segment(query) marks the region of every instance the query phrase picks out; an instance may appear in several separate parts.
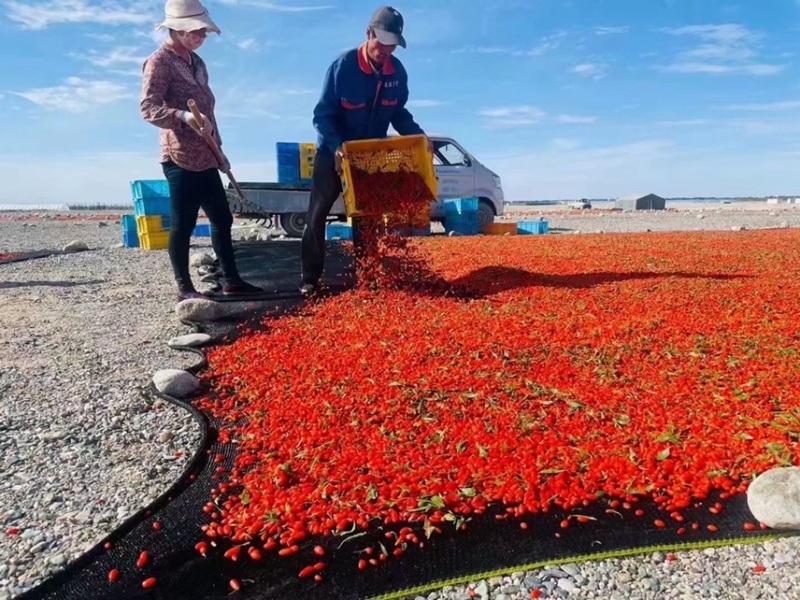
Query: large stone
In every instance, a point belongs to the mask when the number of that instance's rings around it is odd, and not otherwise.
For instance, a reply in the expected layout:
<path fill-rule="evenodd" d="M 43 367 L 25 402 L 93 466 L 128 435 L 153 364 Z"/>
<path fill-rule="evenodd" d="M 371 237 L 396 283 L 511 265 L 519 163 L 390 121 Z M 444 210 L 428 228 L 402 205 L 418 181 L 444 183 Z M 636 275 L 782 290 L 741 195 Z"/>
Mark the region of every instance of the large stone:
<path fill-rule="evenodd" d="M 772 528 L 782 530 L 800 530 L 800 467 L 782 467 L 769 470 L 758 476 L 749 486 L 747 496 L 748 507 L 756 519 Z"/>
<path fill-rule="evenodd" d="M 215 261 L 213 257 L 206 253 L 193 253 L 190 258 L 190 266 L 195 268 L 199 267 L 203 265 L 214 265 Z"/>
<path fill-rule="evenodd" d="M 226 316 L 226 312 L 223 306 L 219 303 L 205 299 L 189 299 L 179 302 L 175 307 L 175 312 L 179 319 L 186 321 L 214 321 L 222 319 Z"/>
<path fill-rule="evenodd" d="M 194 393 L 199 387 L 199 382 L 197 378 L 189 372 L 177 369 L 165 369 L 156 372 L 153 377 L 153 382 L 157 390 L 164 394 L 177 398 L 185 398 Z"/>
<path fill-rule="evenodd" d="M 175 337 L 168 341 L 168 346 L 172 348 L 183 347 L 198 347 L 207 344 L 212 339 L 210 335 L 202 333 L 196 333 Z"/>
<path fill-rule="evenodd" d="M 88 245 L 82 241 L 76 240 L 70 242 L 63 247 L 63 252 L 77 252 L 90 250 L 89 249 Z"/>

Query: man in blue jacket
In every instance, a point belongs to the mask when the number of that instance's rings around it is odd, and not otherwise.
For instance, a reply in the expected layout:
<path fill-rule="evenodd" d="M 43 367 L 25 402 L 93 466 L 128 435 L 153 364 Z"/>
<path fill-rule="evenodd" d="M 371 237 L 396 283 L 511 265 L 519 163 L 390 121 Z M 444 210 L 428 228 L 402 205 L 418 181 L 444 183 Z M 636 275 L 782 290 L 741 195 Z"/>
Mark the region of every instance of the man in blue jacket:
<path fill-rule="evenodd" d="M 342 190 L 341 177 L 342 146 L 345 141 L 386 137 L 390 124 L 399 135 L 425 134 L 406 107 L 408 96 L 407 74 L 402 63 L 392 55 L 397 46 L 406 47 L 403 31 L 404 21 L 400 13 L 390 6 L 383 6 L 373 14 L 366 32 L 367 40 L 360 47 L 343 52 L 327 70 L 321 97 L 314 111 L 313 123 L 318 133 L 317 151 L 314 163 L 307 221 L 302 240 L 302 278 L 301 293 L 311 295 L 316 291 L 323 272 L 325 255 L 325 229 L 327 216 Z"/>

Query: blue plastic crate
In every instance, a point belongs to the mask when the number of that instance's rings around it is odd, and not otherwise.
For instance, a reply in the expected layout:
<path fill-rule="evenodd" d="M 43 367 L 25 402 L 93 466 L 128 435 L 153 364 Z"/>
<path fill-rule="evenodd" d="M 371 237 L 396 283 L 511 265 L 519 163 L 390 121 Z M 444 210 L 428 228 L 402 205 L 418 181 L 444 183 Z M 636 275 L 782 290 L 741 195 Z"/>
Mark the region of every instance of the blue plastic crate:
<path fill-rule="evenodd" d="M 462 198 L 445 200 L 444 204 L 445 214 L 456 213 L 460 214 L 464 213 L 477 212 L 479 208 L 479 199 L 476 197 L 472 197 L 468 198 Z"/>
<path fill-rule="evenodd" d="M 549 225 L 547 221 L 543 220 L 536 221 L 522 221 L 517 224 L 518 235 L 539 235 L 548 233 L 549 229 Z"/>
<path fill-rule="evenodd" d="M 157 197 L 138 199 L 134 199 L 134 212 L 136 216 L 166 216 L 171 214 L 171 204 L 169 196 L 165 197 Z"/>
<path fill-rule="evenodd" d="M 276 152 L 278 155 L 285 154 L 290 154 L 296 152 L 299 159 L 299 154 L 300 144 L 297 142 L 276 142 Z"/>
<path fill-rule="evenodd" d="M 139 238 L 137 233 L 134 229 L 134 231 L 129 231 L 123 232 L 122 238 L 124 247 L 133 248 L 138 248 L 140 245 Z"/>
<path fill-rule="evenodd" d="M 192 235 L 198 237 L 211 237 L 211 228 L 210 224 L 197 224 L 194 229 Z"/>
<path fill-rule="evenodd" d="M 477 235 L 479 232 L 479 213 L 476 211 L 460 213 L 445 213 L 444 227 L 446 233 L 455 232 L 464 235 Z"/>
<path fill-rule="evenodd" d="M 431 235 L 431 226 L 427 224 L 427 226 L 419 228 L 413 228 L 411 232 L 412 237 L 423 237 Z"/>
<path fill-rule="evenodd" d="M 331 239 L 338 238 L 344 240 L 352 240 L 353 238 L 352 226 L 344 223 L 328 223 L 326 226 L 326 239 L 330 240 Z"/>
<path fill-rule="evenodd" d="M 278 167 L 278 182 L 284 184 L 294 184 L 300 182 L 300 172 L 299 163 L 295 165 L 279 164 Z"/>
<path fill-rule="evenodd" d="M 144 199 L 169 197 L 170 194 L 168 181 L 166 179 L 162 180 L 136 180 L 131 182 L 131 188 L 132 198 L 134 201 Z"/>
<path fill-rule="evenodd" d="M 137 233 L 136 214 L 126 214 L 121 216 L 121 222 L 123 233 L 132 232 L 135 236 Z"/>

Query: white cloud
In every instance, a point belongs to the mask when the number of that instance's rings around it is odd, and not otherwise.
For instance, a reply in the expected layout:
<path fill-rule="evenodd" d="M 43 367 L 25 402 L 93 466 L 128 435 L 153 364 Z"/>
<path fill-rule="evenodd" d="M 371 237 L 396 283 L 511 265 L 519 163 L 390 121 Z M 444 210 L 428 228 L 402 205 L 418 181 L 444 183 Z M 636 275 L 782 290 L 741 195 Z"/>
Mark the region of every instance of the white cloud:
<path fill-rule="evenodd" d="M 479 47 L 465 46 L 451 51 L 456 54 L 464 53 L 477 54 L 510 54 L 514 52 L 513 48 L 506 47 Z"/>
<path fill-rule="evenodd" d="M 549 145 L 552 149 L 561 151 L 570 150 L 578 148 L 582 145 L 580 141 L 575 139 L 565 138 L 555 138 L 550 141 Z"/>
<path fill-rule="evenodd" d="M 245 119 L 255 117 L 263 117 L 274 120 L 297 119 L 302 114 L 302 118 L 308 120 L 308 116 L 311 112 L 316 101 L 319 91 L 314 89 L 275 85 L 274 89 L 256 91 L 240 84 L 228 87 L 218 95 L 218 107 L 216 111 L 218 119 Z"/>
<path fill-rule="evenodd" d="M 25 28 L 35 30 L 41 30 L 53 25 L 68 23 L 93 23 L 107 25 L 138 25 L 153 22 L 154 16 L 143 11 L 139 8 L 126 7 L 117 2 L 109 1 L 93 2 L 89 0 L 38 0 L 29 3 L 18 0 L 5 0 L 4 5 L 7 17 L 11 20 L 20 24 Z"/>
<path fill-rule="evenodd" d="M 618 26 L 614 27 L 604 26 L 597 26 L 594 31 L 596 35 L 607 35 L 627 33 L 630 29 L 629 26 Z"/>
<path fill-rule="evenodd" d="M 800 100 L 795 100 L 793 101 L 786 101 L 766 103 L 757 103 L 733 105 L 726 107 L 733 110 L 756 111 L 787 111 L 800 109 Z"/>
<path fill-rule="evenodd" d="M 659 126 L 670 127 L 687 127 L 702 126 L 707 125 L 711 122 L 705 119 L 685 119 L 681 120 L 662 121 L 658 122 L 655 124 Z"/>
<path fill-rule="evenodd" d="M 561 42 L 567 35 L 566 31 L 561 30 L 540 39 L 540 43 L 529 50 L 514 53 L 515 56 L 521 56 L 538 57 L 556 49 L 560 46 Z"/>
<path fill-rule="evenodd" d="M 248 38 L 237 43 L 237 45 L 240 49 L 245 51 L 252 50 L 256 49 L 257 45 L 257 41 L 253 38 Z"/>
<path fill-rule="evenodd" d="M 736 65 L 730 65 L 711 63 L 696 63 L 683 62 L 665 66 L 664 70 L 672 72 L 692 74 L 724 74 L 741 73 L 760 76 L 779 74 L 784 68 L 778 65 L 760 64 Z"/>
<path fill-rule="evenodd" d="M 605 65 L 593 63 L 586 63 L 577 65 L 571 69 L 572 72 L 584 77 L 591 78 L 597 80 L 601 79 L 606 76 Z"/>
<path fill-rule="evenodd" d="M 455 54 L 467 53 L 468 54 L 486 54 L 509 55 L 517 57 L 534 57 L 541 56 L 559 47 L 562 39 L 567 35 L 567 31 L 558 31 L 550 35 L 541 38 L 540 43 L 528 50 L 524 50 L 507 46 L 464 46 L 450 51 Z"/>
<path fill-rule="evenodd" d="M 108 43 L 115 41 L 115 37 L 109 34 L 95 33 L 91 33 L 86 35 L 91 38 L 101 42 Z"/>
<path fill-rule="evenodd" d="M 589 124 L 594 123 L 598 120 L 596 117 L 588 116 L 579 116 L 563 114 L 555 117 L 554 119 L 557 123 L 570 124 Z"/>
<path fill-rule="evenodd" d="M 784 66 L 758 62 L 758 44 L 764 36 L 739 24 L 709 24 L 663 29 L 662 31 L 673 36 L 694 38 L 700 42 L 696 47 L 681 52 L 671 64 L 661 67 L 662 70 L 679 73 L 710 74 L 746 74 L 758 76 L 766 76 L 780 73 Z"/>
<path fill-rule="evenodd" d="M 73 54 L 72 56 L 79 59 L 89 61 L 91 64 L 102 67 L 109 67 L 117 65 L 135 64 L 141 66 L 148 57 L 136 54 L 138 48 L 132 47 L 118 47 L 105 54 L 101 54 L 95 51 L 91 51 L 87 54 Z"/>
<path fill-rule="evenodd" d="M 330 9 L 335 7 L 332 5 L 302 6 L 290 6 L 283 4 L 276 3 L 265 0 L 218 0 L 221 4 L 237 6 L 244 6 L 277 12 L 304 12 Z"/>
<path fill-rule="evenodd" d="M 526 105 L 487 108 L 480 111 L 479 115 L 484 118 L 485 124 L 491 128 L 503 128 L 532 126 L 548 120 L 561 124 L 588 124 L 597 122 L 597 117 L 562 114 L 550 117 L 547 112 L 534 106 Z"/>
<path fill-rule="evenodd" d="M 135 31 L 134 36 L 138 38 L 147 39 L 154 43 L 155 47 L 161 45 L 168 37 L 168 33 L 163 29 L 159 30 L 154 29 L 147 31 Z"/>
<path fill-rule="evenodd" d="M 36 88 L 26 91 L 13 93 L 41 106 L 76 113 L 83 112 L 93 106 L 112 104 L 120 100 L 136 97 L 126 87 L 117 83 L 101 80 L 90 81 L 75 77 L 69 77 L 63 85 L 44 88 Z"/>
<path fill-rule="evenodd" d="M 479 114 L 486 119 L 487 126 L 494 128 L 501 128 L 530 126 L 540 123 L 548 114 L 535 106 L 513 106 L 511 107 L 500 107 L 481 110 Z"/>
<path fill-rule="evenodd" d="M 406 105 L 410 108 L 430 108 L 439 107 L 447 104 L 443 101 L 423 99 L 417 100 L 409 100 Z"/>

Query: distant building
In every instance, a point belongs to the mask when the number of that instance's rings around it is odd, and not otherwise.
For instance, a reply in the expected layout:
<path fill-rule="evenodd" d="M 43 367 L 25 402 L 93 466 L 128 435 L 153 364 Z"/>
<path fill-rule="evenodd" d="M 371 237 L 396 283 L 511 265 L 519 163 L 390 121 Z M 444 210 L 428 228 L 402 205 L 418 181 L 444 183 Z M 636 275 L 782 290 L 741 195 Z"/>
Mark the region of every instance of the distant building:
<path fill-rule="evenodd" d="M 615 208 L 626 210 L 664 210 L 666 201 L 660 196 L 651 193 L 649 194 L 638 194 L 626 196 L 617 199 L 615 203 Z"/>

